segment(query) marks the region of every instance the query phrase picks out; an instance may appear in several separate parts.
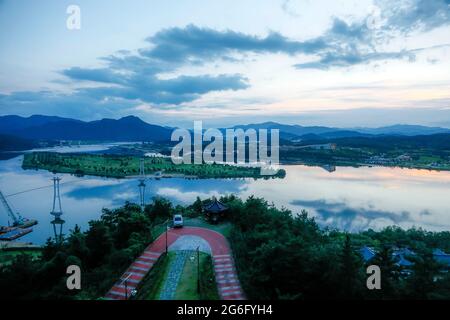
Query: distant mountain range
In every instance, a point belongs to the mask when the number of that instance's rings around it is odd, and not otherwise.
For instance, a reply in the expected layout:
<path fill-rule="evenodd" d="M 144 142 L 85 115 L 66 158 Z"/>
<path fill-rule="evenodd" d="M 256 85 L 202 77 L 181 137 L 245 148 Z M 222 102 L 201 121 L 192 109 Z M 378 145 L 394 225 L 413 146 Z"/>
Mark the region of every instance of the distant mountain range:
<path fill-rule="evenodd" d="M 374 135 L 401 135 L 406 136 L 427 135 L 447 133 L 450 133 L 450 129 L 443 128 L 439 127 L 431 127 L 416 125 L 412 125 L 398 124 L 400 125 L 395 125 L 377 128 L 359 128 L 351 129 L 363 133 Z"/>
<path fill-rule="evenodd" d="M 170 140 L 170 136 L 172 132 L 172 128 L 149 124 L 134 116 L 128 116 L 117 120 L 111 119 L 105 119 L 88 122 L 67 118 L 52 117 L 37 115 L 26 118 L 17 116 L 4 116 L 0 117 L 0 134 L 6 134 L 28 139 L 39 140 L 84 140 L 107 141 L 153 141 L 157 142 Z"/>
<path fill-rule="evenodd" d="M 319 126 L 311 126 L 289 125 L 281 124 L 274 122 L 265 122 L 265 123 L 242 125 L 235 126 L 234 128 L 241 128 L 245 130 L 249 128 L 260 129 L 280 129 L 280 138 L 290 140 L 306 140 L 329 139 L 356 137 L 365 137 L 386 135 L 393 136 L 393 135 L 404 136 L 430 135 L 435 134 L 450 133 L 450 129 L 435 127 L 429 127 L 417 125 L 397 125 L 375 128 L 355 128 L 347 129 Z"/>
<path fill-rule="evenodd" d="M 75 119 L 50 116 L 36 115 L 25 117 L 11 115 L 7 116 L 0 116 L 0 134 L 19 137 L 23 139 L 38 140 L 80 140 L 103 141 L 151 141 L 156 142 L 169 141 L 173 128 L 149 124 L 134 116 L 129 116 L 118 119 L 105 119 L 87 122 Z M 280 129 L 280 139 L 293 141 L 306 140 L 314 140 L 382 136 L 405 136 L 428 135 L 450 133 L 450 129 L 435 127 L 430 127 L 414 125 L 398 125 L 376 128 L 355 128 L 347 129 L 319 126 L 286 125 L 273 122 L 266 122 L 257 124 L 239 125 L 232 128 L 250 129 Z"/>

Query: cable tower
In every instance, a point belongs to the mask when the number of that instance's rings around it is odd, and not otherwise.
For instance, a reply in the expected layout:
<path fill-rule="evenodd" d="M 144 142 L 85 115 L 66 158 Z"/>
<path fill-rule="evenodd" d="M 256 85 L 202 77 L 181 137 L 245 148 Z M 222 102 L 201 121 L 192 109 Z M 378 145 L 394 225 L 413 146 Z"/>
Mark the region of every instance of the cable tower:
<path fill-rule="evenodd" d="M 144 211 L 145 207 L 145 186 L 146 188 L 145 179 L 145 160 L 146 159 L 142 158 L 140 160 L 140 167 L 139 180 L 139 184 L 140 202 L 141 210 Z"/>
<path fill-rule="evenodd" d="M 52 178 L 53 182 L 53 204 L 51 214 L 55 217 L 50 223 L 52 224 L 56 243 L 60 245 L 63 241 L 63 225 L 65 222 L 62 218 L 61 220 L 62 210 L 60 192 L 60 184 L 61 178 L 56 176 Z"/>

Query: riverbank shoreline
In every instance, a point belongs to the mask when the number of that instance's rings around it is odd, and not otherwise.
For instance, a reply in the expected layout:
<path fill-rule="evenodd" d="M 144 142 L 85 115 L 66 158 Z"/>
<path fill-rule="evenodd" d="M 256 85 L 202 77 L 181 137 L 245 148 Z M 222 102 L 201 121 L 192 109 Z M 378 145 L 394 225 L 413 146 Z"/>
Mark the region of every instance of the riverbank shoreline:
<path fill-rule="evenodd" d="M 371 167 L 390 168 L 411 169 L 432 171 L 443 172 L 449 172 L 450 168 L 439 168 L 424 166 L 412 166 L 393 164 L 375 164 L 356 162 L 340 162 L 329 164 L 331 163 L 306 162 L 299 160 L 293 160 L 289 161 L 282 161 L 279 165 L 288 166 L 302 165 L 310 167 L 314 167 L 333 166 L 337 168 L 340 167 L 352 167 L 357 168 L 362 167 L 373 168 Z"/>

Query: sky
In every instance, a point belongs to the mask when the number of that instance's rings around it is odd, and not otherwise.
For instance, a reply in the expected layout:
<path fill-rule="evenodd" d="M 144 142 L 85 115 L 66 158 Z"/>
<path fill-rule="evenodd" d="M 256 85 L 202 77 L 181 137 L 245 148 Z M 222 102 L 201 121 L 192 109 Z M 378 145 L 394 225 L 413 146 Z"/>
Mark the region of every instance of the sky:
<path fill-rule="evenodd" d="M 417 124 L 450 128 L 450 0 L 264 0 L 166 0 L 162 1 L 136 0 L 125 1 L 115 0 L 0 0 L 0 115 L 14 114 L 25 116 L 36 114 L 53 115 L 88 120 L 136 115 L 148 122 L 163 125 L 189 127 L 196 120 L 203 120 L 205 126 L 227 126 L 268 121 L 305 125 L 323 125 L 339 127 L 374 127 L 397 124 Z M 73 4 L 79 8 L 79 29 L 68 28 L 67 24 L 74 16 L 67 8 Z"/>

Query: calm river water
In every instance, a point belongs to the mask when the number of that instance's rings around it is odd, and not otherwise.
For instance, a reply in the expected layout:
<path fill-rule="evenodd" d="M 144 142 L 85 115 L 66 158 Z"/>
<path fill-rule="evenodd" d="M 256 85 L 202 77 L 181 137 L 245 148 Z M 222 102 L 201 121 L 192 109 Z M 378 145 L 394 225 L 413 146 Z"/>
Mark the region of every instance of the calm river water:
<path fill-rule="evenodd" d="M 319 167 L 293 165 L 284 167 L 287 176 L 283 179 L 258 180 L 248 179 L 218 179 L 190 180 L 177 178 L 147 181 L 146 196 L 147 203 L 154 196 L 164 196 L 175 203 L 190 204 L 198 196 L 202 198 L 232 194 L 245 198 L 251 195 L 264 198 L 279 207 L 284 206 L 296 213 L 305 208 L 320 224 L 351 231 L 356 231 L 369 228 L 378 229 L 388 225 L 398 225 L 405 228 L 415 226 L 435 231 L 450 230 L 450 172 L 444 172 L 410 169 L 375 167 L 337 167 L 335 172 L 329 172 Z M 52 173 L 45 171 L 23 170 L 20 165 L 24 156 L 18 156 L 12 159 L 0 161 L 0 188 L 15 211 L 20 212 L 24 217 L 37 219 L 39 223 L 32 232 L 18 241 L 29 241 L 40 244 L 53 235 L 53 228 L 50 222 L 54 217 L 49 214 L 52 208 Z M 80 178 L 62 173 L 61 192 L 64 223 L 62 232 L 67 233 L 77 224 L 86 229 L 88 221 L 99 217 L 103 208 L 113 208 L 121 205 L 126 201 L 139 202 L 138 180 L 89 177 Z M 0 225 L 7 225 L 7 214 L 2 206 L 0 212 Z M 78 151 L 91 151 L 105 148 L 92 146 Z M 39 189 L 14 195 L 16 193 L 35 188 Z M 75 151 L 70 148 L 56 151 Z"/>

